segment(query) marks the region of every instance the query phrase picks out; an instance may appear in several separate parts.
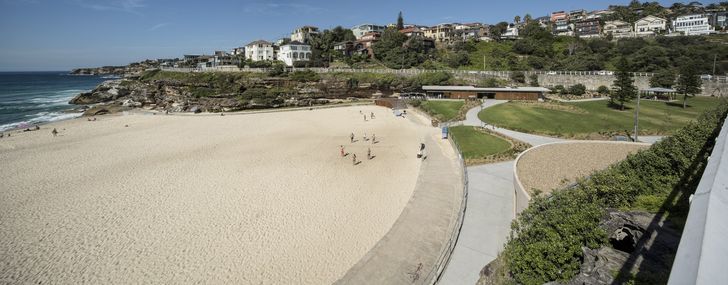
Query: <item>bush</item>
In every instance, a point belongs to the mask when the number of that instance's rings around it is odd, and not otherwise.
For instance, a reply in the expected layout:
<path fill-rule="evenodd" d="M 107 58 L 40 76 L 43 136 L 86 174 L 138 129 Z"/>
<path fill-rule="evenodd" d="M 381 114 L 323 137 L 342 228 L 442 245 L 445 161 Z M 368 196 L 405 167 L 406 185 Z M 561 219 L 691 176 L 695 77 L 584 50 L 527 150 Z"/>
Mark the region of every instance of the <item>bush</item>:
<path fill-rule="evenodd" d="M 320 80 L 320 79 L 319 75 L 315 72 L 310 70 L 307 70 L 303 71 L 295 71 L 289 74 L 289 78 L 292 80 L 299 82 L 316 82 Z"/>
<path fill-rule="evenodd" d="M 449 73 L 445 72 L 433 72 L 429 73 L 425 73 L 419 74 L 409 79 L 409 84 L 410 88 L 415 89 L 419 89 L 423 86 L 428 85 L 446 85 L 450 83 L 452 79 L 452 77 Z"/>
<path fill-rule="evenodd" d="M 584 95 L 586 92 L 586 87 L 582 84 L 575 84 L 577 85 L 572 85 L 569 89 L 569 93 L 573 95 L 580 96 Z"/>
<path fill-rule="evenodd" d="M 510 74 L 510 79 L 515 82 L 518 83 L 525 83 L 526 78 L 524 72 L 519 71 L 515 71 Z"/>
<path fill-rule="evenodd" d="M 268 72 L 268 76 L 275 77 L 285 75 L 286 72 L 285 67 L 283 63 L 277 63 L 273 64 L 271 69 Z"/>
<path fill-rule="evenodd" d="M 597 248 L 606 244 L 607 235 L 599 225 L 600 219 L 604 216 L 606 208 L 624 208 L 645 207 L 654 210 L 655 205 L 662 205 L 669 214 L 680 213 L 685 216 L 688 206 L 687 199 L 697 186 L 711 150 L 728 111 L 728 103 L 722 101 L 716 109 L 706 112 L 696 121 L 689 124 L 671 136 L 655 144 L 650 148 L 629 156 L 625 160 L 602 171 L 596 172 L 587 180 L 579 181 L 574 188 L 554 191 L 549 197 L 535 197 L 529 206 L 513 221 L 511 236 L 504 250 L 512 276 L 519 284 L 542 284 L 547 282 L 569 280 L 579 272 L 582 256 L 581 247 Z M 671 201 L 665 207 L 666 197 L 681 197 L 678 201 Z"/>
<path fill-rule="evenodd" d="M 254 68 L 268 68 L 272 66 L 272 62 L 270 61 L 251 61 L 248 65 L 249 67 Z"/>
<path fill-rule="evenodd" d="M 603 96 L 609 95 L 610 91 L 610 89 L 606 86 L 602 85 L 597 88 L 597 93 Z"/>
<path fill-rule="evenodd" d="M 565 94 L 566 92 L 566 88 L 562 85 L 556 85 L 551 89 L 551 93 L 558 94 Z"/>

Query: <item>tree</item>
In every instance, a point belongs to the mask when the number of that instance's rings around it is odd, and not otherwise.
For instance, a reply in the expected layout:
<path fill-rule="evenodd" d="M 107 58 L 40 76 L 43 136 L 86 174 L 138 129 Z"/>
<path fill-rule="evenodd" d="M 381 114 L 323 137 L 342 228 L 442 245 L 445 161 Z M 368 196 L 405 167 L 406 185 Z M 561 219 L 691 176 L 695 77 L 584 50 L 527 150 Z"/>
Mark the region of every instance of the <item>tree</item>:
<path fill-rule="evenodd" d="M 620 110 L 624 111 L 624 103 L 630 101 L 637 96 L 637 89 L 634 84 L 634 81 L 630 72 L 630 67 L 625 57 L 620 57 L 620 58 L 616 66 L 617 70 L 615 74 L 616 79 L 613 84 L 612 101 L 616 101 L 620 103 Z"/>
<path fill-rule="evenodd" d="M 532 87 L 538 87 L 539 85 L 538 76 L 537 74 L 533 74 L 529 76 L 529 85 Z"/>
<path fill-rule="evenodd" d="M 608 87 L 603 85 L 602 85 L 597 88 L 597 93 L 603 96 L 609 95 L 610 91 Z"/>
<path fill-rule="evenodd" d="M 672 88 L 674 84 L 676 79 L 675 74 L 671 70 L 667 69 L 663 69 L 652 76 L 649 81 L 650 87 Z"/>
<path fill-rule="evenodd" d="M 578 96 L 581 96 L 586 93 L 586 87 L 582 84 L 578 84 L 570 86 L 569 91 L 570 94 Z"/>
<path fill-rule="evenodd" d="M 683 104 L 683 108 L 686 108 L 686 102 L 688 97 L 694 96 L 701 92 L 701 88 L 702 82 L 699 76 L 696 68 L 693 63 L 685 64 L 680 67 L 680 75 L 677 81 L 676 89 L 678 93 L 682 93 L 684 97 Z"/>
<path fill-rule="evenodd" d="M 401 30 L 404 29 L 404 22 L 402 14 L 402 13 L 400 10 L 397 20 L 397 24 L 396 26 L 397 30 Z"/>
<path fill-rule="evenodd" d="M 524 17 L 524 22 L 527 24 L 531 22 L 532 21 L 532 17 L 531 15 L 527 13 Z"/>
<path fill-rule="evenodd" d="M 521 17 L 518 15 L 517 15 L 514 17 L 514 21 L 516 24 L 520 23 Z"/>
<path fill-rule="evenodd" d="M 525 76 L 524 72 L 520 71 L 515 71 L 510 74 L 510 79 L 517 83 L 525 83 Z"/>

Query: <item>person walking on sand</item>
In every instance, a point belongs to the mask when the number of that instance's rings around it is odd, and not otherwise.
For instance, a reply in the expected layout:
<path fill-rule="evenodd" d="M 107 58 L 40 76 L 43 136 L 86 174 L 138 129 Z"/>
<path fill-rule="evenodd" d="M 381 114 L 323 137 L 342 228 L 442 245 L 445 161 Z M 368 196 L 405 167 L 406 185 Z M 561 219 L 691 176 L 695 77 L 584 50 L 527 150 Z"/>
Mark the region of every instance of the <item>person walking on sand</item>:
<path fill-rule="evenodd" d="M 357 163 L 357 159 L 356 154 L 353 154 L 352 158 L 353 164 L 354 165 L 358 164 Z"/>
<path fill-rule="evenodd" d="M 51 133 L 52 133 L 53 136 L 56 137 L 58 133 L 58 132 L 56 128 L 54 128 Z"/>
<path fill-rule="evenodd" d="M 375 118 L 375 116 L 373 112 L 370 113 L 370 118 L 373 119 Z"/>
<path fill-rule="evenodd" d="M 367 141 L 367 135 L 368 134 L 364 133 L 363 138 L 364 141 Z"/>
<path fill-rule="evenodd" d="M 352 132 L 350 136 L 350 142 L 353 143 L 354 141 L 354 133 Z"/>
<path fill-rule="evenodd" d="M 367 121 L 367 118 L 365 114 L 364 117 L 364 121 Z"/>
<path fill-rule="evenodd" d="M 367 156 L 368 160 L 371 160 L 372 156 L 371 155 L 371 150 L 369 147 L 367 151 Z"/>
<path fill-rule="evenodd" d="M 340 145 L 340 153 L 341 157 L 344 157 L 345 155 L 345 153 L 343 145 Z"/>
<path fill-rule="evenodd" d="M 374 133 L 372 136 L 372 143 L 373 145 L 376 141 L 376 137 Z"/>

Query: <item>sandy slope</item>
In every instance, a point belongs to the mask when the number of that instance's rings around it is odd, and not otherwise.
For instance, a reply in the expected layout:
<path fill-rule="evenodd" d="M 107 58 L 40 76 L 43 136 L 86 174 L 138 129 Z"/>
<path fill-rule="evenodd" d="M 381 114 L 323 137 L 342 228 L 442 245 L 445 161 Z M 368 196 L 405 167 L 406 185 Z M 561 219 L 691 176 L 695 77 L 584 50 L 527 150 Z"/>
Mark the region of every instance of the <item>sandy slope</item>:
<path fill-rule="evenodd" d="M 191 116 L 138 115 L 103 117 L 94 123 L 78 119 L 45 126 L 43 130 L 15 135 L 0 140 L 0 282 L 86 283 L 169 283 L 318 284 L 331 283 L 341 276 L 374 246 L 396 220 L 412 194 L 419 169 L 415 154 L 421 137 L 436 130 L 415 124 L 409 119 L 395 118 L 386 108 L 367 106 L 251 115 Z M 350 145 L 348 135 L 353 131 L 358 135 L 376 133 L 379 144 L 359 142 Z M 350 159 L 339 157 L 339 144 L 365 161 L 355 168 Z M 377 113 L 377 119 L 364 122 L 358 110 Z M 366 146 L 371 146 L 375 159 L 366 161 Z M 55 126 L 62 135 L 54 139 L 48 131 Z"/>

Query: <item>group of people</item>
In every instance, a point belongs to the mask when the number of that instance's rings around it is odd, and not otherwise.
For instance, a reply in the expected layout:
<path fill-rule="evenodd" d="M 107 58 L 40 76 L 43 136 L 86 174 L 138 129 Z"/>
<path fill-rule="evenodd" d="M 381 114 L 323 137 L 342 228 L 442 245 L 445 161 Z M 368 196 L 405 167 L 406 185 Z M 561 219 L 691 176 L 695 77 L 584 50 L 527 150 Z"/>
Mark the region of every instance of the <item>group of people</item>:
<path fill-rule="evenodd" d="M 367 121 L 367 115 L 365 114 L 360 110 L 360 114 L 363 115 L 364 121 Z M 372 113 L 371 111 L 370 116 L 369 118 L 371 119 L 375 119 L 375 115 L 373 111 Z"/>
<path fill-rule="evenodd" d="M 363 138 L 362 136 L 363 141 L 371 141 L 371 145 L 377 143 L 375 134 L 372 134 L 371 138 L 368 137 L 366 133 L 364 133 Z M 367 147 L 367 160 L 370 160 L 375 157 L 372 155 L 371 147 Z M 348 155 L 348 153 L 346 153 L 343 145 L 340 145 L 340 153 L 341 157 L 344 157 Z M 352 161 L 353 165 L 357 165 L 360 161 L 357 160 L 357 158 L 356 154 L 352 154 Z M 349 137 L 350 137 L 350 143 L 352 143 L 356 142 L 355 138 L 355 134 L 352 132 Z"/>

